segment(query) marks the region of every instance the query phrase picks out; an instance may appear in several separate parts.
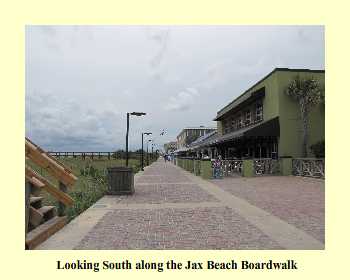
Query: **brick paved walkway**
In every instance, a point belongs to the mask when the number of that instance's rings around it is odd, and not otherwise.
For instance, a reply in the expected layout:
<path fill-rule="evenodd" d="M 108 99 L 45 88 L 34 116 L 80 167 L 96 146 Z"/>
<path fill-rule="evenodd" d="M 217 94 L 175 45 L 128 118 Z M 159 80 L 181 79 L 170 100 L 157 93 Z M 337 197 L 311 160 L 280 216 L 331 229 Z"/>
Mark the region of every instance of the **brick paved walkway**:
<path fill-rule="evenodd" d="M 135 176 L 135 194 L 131 196 L 105 196 L 94 205 L 43 244 L 37 249 L 234 249 L 324 249 L 324 181 L 294 177 L 231 178 L 220 180 L 204 180 L 169 163 L 159 160 L 146 169 L 143 174 Z"/>

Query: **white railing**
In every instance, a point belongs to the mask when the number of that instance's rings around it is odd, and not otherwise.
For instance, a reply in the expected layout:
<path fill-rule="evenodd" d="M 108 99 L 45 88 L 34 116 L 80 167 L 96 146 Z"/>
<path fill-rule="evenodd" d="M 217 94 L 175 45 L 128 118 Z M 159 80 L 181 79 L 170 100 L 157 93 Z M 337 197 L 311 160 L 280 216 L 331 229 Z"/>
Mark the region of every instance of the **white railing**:
<path fill-rule="evenodd" d="M 255 159 L 253 160 L 254 166 L 255 175 L 265 175 L 278 174 L 280 171 L 279 161 L 277 159 L 265 158 L 263 159 Z"/>
<path fill-rule="evenodd" d="M 325 176 L 325 164 L 324 159 L 308 158 L 297 158 L 292 160 L 292 169 L 293 175 L 320 178 L 324 178 Z"/>
<path fill-rule="evenodd" d="M 242 175 L 243 167 L 243 160 L 222 160 L 222 162 L 221 167 L 223 176 L 227 176 Z"/>

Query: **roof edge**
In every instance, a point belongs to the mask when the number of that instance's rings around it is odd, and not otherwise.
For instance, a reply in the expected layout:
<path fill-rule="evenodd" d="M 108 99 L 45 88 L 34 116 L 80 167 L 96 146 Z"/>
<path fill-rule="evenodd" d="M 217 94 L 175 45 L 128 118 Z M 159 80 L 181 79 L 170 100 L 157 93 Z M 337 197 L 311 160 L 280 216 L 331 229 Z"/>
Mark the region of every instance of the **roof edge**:
<path fill-rule="evenodd" d="M 219 117 L 219 113 L 229 106 L 239 98 L 245 94 L 249 91 L 254 87 L 266 79 L 274 73 L 278 71 L 293 72 L 304 72 L 321 73 L 325 73 L 325 70 L 319 69 L 303 69 L 293 68 L 295 69 L 287 68 L 279 68 L 277 67 L 257 82 L 255 83 L 241 94 L 224 107 L 218 111 L 217 110 L 217 115 L 214 119 L 214 121 Z"/>

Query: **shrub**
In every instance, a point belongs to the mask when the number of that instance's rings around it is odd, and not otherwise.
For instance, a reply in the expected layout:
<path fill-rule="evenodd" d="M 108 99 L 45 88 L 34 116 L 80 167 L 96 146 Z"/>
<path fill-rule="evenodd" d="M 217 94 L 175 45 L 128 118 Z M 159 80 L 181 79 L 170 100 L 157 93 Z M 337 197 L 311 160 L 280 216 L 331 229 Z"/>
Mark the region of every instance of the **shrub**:
<path fill-rule="evenodd" d="M 325 142 L 326 141 L 322 140 L 310 146 L 310 149 L 317 159 L 318 158 L 324 158 L 325 156 Z"/>

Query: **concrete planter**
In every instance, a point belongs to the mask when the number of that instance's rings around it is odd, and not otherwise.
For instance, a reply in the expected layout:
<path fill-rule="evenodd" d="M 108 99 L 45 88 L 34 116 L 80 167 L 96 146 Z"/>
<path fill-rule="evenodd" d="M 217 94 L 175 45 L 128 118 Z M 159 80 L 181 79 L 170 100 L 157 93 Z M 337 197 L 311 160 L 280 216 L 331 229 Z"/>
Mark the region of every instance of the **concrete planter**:
<path fill-rule="evenodd" d="M 280 169 L 281 175 L 287 176 L 292 175 L 292 158 L 281 158 L 279 159 L 280 163 Z"/>
<path fill-rule="evenodd" d="M 196 176 L 200 176 L 200 173 L 201 161 L 197 159 L 195 160 L 194 161 L 194 173 Z"/>
<path fill-rule="evenodd" d="M 254 161 L 252 160 L 243 160 L 243 167 L 242 176 L 245 177 L 251 177 L 255 176 L 254 165 Z"/>
<path fill-rule="evenodd" d="M 201 165 L 200 170 L 200 176 L 204 179 L 211 179 L 213 174 L 211 163 L 211 161 L 209 160 L 203 160 L 203 158 L 200 162 Z"/>

